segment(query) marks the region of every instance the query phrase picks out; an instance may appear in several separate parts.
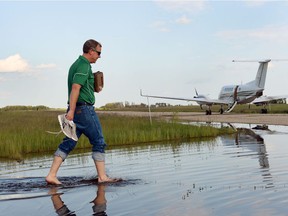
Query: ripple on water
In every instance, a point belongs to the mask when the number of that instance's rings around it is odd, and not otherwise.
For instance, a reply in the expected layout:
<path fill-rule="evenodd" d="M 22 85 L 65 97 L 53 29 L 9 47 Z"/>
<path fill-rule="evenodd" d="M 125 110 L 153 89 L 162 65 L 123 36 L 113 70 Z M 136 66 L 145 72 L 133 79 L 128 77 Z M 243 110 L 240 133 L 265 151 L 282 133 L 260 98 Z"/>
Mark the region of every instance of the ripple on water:
<path fill-rule="evenodd" d="M 108 185 L 105 195 L 107 200 L 107 215 L 192 215 L 218 215 L 285 215 L 288 202 L 288 169 L 286 165 L 288 148 L 286 142 L 288 134 L 267 133 L 250 130 L 242 130 L 237 134 L 220 137 L 212 141 L 195 142 L 187 143 L 157 144 L 143 146 L 134 146 L 108 150 L 106 155 L 107 171 L 110 176 L 122 177 L 125 181 L 117 185 Z M 70 156 L 64 163 L 59 172 L 60 179 L 65 185 L 61 189 L 63 200 L 68 203 L 70 208 L 87 215 L 91 213 L 91 206 L 87 207 L 85 203 L 90 203 L 93 192 L 84 192 L 83 188 L 92 189 L 97 185 L 95 178 L 95 169 L 90 153 Z M 0 175 L 1 196 L 10 196 L 10 200 L 20 199 L 24 197 L 31 199 L 41 199 L 43 204 L 41 207 L 48 212 L 53 212 L 44 204 L 52 200 L 46 198 L 48 189 L 43 177 L 39 177 L 39 173 L 47 174 L 51 161 L 45 159 L 40 168 L 37 163 L 30 161 L 33 166 L 29 168 L 29 163 L 17 165 L 15 169 L 11 166 Z M 88 193 L 88 198 L 78 195 Z M 76 208 L 80 201 L 82 207 Z"/>

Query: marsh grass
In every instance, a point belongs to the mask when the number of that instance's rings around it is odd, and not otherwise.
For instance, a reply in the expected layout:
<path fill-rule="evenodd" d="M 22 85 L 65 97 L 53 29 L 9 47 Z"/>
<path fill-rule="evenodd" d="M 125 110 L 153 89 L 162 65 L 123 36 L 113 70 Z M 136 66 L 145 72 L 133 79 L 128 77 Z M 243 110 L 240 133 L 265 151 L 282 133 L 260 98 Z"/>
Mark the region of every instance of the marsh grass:
<path fill-rule="evenodd" d="M 45 131 L 52 131 L 56 132 L 61 130 L 56 116 L 64 111 L 47 111 L 0 111 L 0 158 L 5 158 L 22 159 L 26 154 L 51 152 L 55 151 L 64 136 L 62 132 L 59 136 L 49 134 Z M 201 137 L 214 137 L 218 135 L 231 132 L 231 130 L 224 128 L 221 129 L 208 126 L 193 126 L 186 124 L 179 124 L 176 115 L 170 123 L 163 120 L 154 120 L 152 126 L 148 118 L 140 117 L 131 117 L 108 114 L 99 115 L 100 120 L 103 128 L 103 132 L 105 139 L 109 146 L 145 143 L 152 142 L 179 140 L 189 140 Z M 82 136 L 77 144 L 76 149 L 92 148 L 86 136 Z"/>
<path fill-rule="evenodd" d="M 137 143 L 154 142 L 170 140 L 188 140 L 193 138 L 202 137 L 214 137 L 223 133 L 226 133 L 230 130 L 220 129 L 208 126 L 193 126 L 186 124 L 181 124 L 175 120 L 171 122 L 166 122 L 162 120 L 154 121 L 152 125 L 150 123 L 148 118 L 138 117 L 126 117 L 113 115 L 113 117 L 106 115 L 101 117 L 101 120 L 103 128 L 103 132 L 107 143 L 112 144 L 130 144 Z"/>
<path fill-rule="evenodd" d="M 201 112 L 205 113 L 205 109 L 203 110 L 202 111 L 199 105 L 191 105 L 185 106 L 181 105 L 183 106 L 177 106 L 157 107 L 151 107 L 151 112 Z M 231 113 L 261 113 L 261 108 L 262 110 L 263 106 L 250 105 L 246 104 L 241 105 L 238 104 L 232 111 Z M 268 109 L 268 113 L 272 114 L 287 113 L 288 113 L 288 104 L 270 104 L 265 107 Z M 125 108 L 117 109 L 110 109 L 117 111 L 117 110 L 122 111 L 120 110 L 127 111 L 142 111 L 147 112 L 149 108 L 145 107 L 123 107 Z M 212 113 L 219 113 L 219 111 L 221 107 L 218 105 L 213 105 L 212 108 Z M 226 108 L 228 107 L 224 107 L 224 109 Z"/>

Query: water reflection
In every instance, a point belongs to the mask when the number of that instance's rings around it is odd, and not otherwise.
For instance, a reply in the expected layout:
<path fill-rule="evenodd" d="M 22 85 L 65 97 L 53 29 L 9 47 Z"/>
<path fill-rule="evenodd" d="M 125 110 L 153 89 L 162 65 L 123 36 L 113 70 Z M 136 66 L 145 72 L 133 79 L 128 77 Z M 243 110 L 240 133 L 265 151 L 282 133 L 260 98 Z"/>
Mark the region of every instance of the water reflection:
<path fill-rule="evenodd" d="M 97 188 L 98 186 L 96 196 L 93 201 L 89 202 L 93 204 L 92 209 L 92 215 L 97 216 L 107 216 L 106 211 L 107 206 L 107 201 L 105 197 L 105 187 L 107 187 L 103 184 L 99 184 L 98 183 Z M 75 211 L 71 211 L 65 204 L 61 197 L 62 194 L 63 196 L 63 193 L 58 193 L 58 188 L 56 187 L 52 187 L 49 192 L 56 213 L 60 216 L 76 216 Z"/>
<path fill-rule="evenodd" d="M 266 146 L 264 140 L 265 139 L 258 134 L 256 134 L 252 129 L 246 128 L 237 128 L 231 125 L 229 126 L 233 127 L 236 131 L 234 135 L 234 145 L 238 148 L 242 147 L 250 151 L 247 152 L 247 151 L 236 154 L 236 157 L 244 157 L 249 156 L 250 158 L 254 154 L 258 157 L 259 165 L 261 170 L 261 174 L 263 178 L 263 182 L 267 183 L 266 184 L 266 187 L 274 187 L 273 180 L 271 173 L 269 168 L 270 168 Z M 222 140 L 222 141 L 224 145 L 231 145 L 231 140 L 223 135 Z M 258 126 L 259 127 L 253 129 L 256 129 L 263 128 L 263 130 L 268 130 L 268 127 L 262 127 Z"/>
<path fill-rule="evenodd" d="M 65 161 L 65 166 L 62 167 L 60 179 L 64 187 L 54 188 L 47 187 L 44 177 L 50 167 L 50 158 L 27 159 L 24 164 L 12 166 L 6 163 L 0 164 L 0 209 L 1 215 L 35 215 L 39 209 L 45 215 L 61 215 L 61 211 L 71 215 L 135 215 L 139 216 L 154 215 L 160 216 L 167 215 L 275 215 L 287 215 L 287 206 L 288 202 L 287 185 L 288 178 L 287 157 L 288 148 L 287 144 L 288 132 L 288 127 L 269 126 L 271 131 L 258 130 L 262 127 L 253 128 L 255 125 L 239 124 L 234 124 L 237 128 L 237 132 L 211 140 L 192 142 L 167 143 L 163 144 L 155 143 L 112 148 L 107 151 L 108 170 L 111 175 L 123 177 L 126 181 L 112 186 L 107 185 L 101 190 L 98 186 L 93 172 L 95 168 L 90 153 L 84 153 L 74 154 Z M 37 209 L 35 210 L 35 203 L 37 203 Z M 46 193 L 51 189 L 50 194 Z"/>
<path fill-rule="evenodd" d="M 264 140 L 261 136 L 257 134 L 253 131 L 249 129 L 245 128 L 240 128 L 236 134 L 236 138 L 235 141 L 236 145 L 241 145 L 243 141 L 243 143 L 247 146 L 246 147 L 254 152 L 256 152 L 259 158 L 259 164 L 261 168 L 269 168 L 268 153 L 267 155 L 266 146 Z M 250 146 L 250 143 L 254 143 L 252 144 Z"/>
<path fill-rule="evenodd" d="M 51 193 L 51 199 L 53 203 L 54 208 L 57 214 L 57 215 L 62 216 L 66 215 L 69 216 L 74 216 L 76 215 L 74 211 L 73 212 L 69 210 L 69 209 L 64 203 L 61 198 L 61 195 L 64 193 L 58 193 L 58 191 L 57 187 L 52 187 L 49 192 L 50 195 Z"/>
<path fill-rule="evenodd" d="M 105 197 L 105 185 L 99 183 L 96 198 L 92 201 L 90 202 L 94 204 L 92 208 L 93 210 L 93 215 L 98 216 L 107 216 L 106 211 L 107 205 L 106 207 L 107 201 Z"/>

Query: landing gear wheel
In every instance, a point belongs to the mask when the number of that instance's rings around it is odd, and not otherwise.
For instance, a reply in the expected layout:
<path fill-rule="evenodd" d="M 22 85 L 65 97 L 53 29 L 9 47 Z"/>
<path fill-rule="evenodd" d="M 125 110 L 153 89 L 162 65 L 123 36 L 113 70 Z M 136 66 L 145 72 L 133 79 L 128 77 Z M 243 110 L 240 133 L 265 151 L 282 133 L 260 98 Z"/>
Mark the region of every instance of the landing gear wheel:
<path fill-rule="evenodd" d="M 222 113 L 223 115 L 224 111 L 221 107 L 220 112 L 221 115 Z"/>
<path fill-rule="evenodd" d="M 268 112 L 266 108 L 262 108 L 264 109 L 261 109 L 261 113 L 263 114 L 267 114 Z"/>
<path fill-rule="evenodd" d="M 206 115 L 211 115 L 212 113 L 212 111 L 210 110 L 206 110 Z"/>

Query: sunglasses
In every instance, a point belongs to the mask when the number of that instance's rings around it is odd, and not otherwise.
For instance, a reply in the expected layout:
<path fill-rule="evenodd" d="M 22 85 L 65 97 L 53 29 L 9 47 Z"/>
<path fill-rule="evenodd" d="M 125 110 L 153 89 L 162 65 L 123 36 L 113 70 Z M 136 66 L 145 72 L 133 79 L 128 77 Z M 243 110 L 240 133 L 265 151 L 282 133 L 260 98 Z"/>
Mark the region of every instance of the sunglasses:
<path fill-rule="evenodd" d="M 96 52 L 100 57 L 101 53 L 101 52 L 96 50 L 95 48 L 91 48 L 92 50 Z"/>

